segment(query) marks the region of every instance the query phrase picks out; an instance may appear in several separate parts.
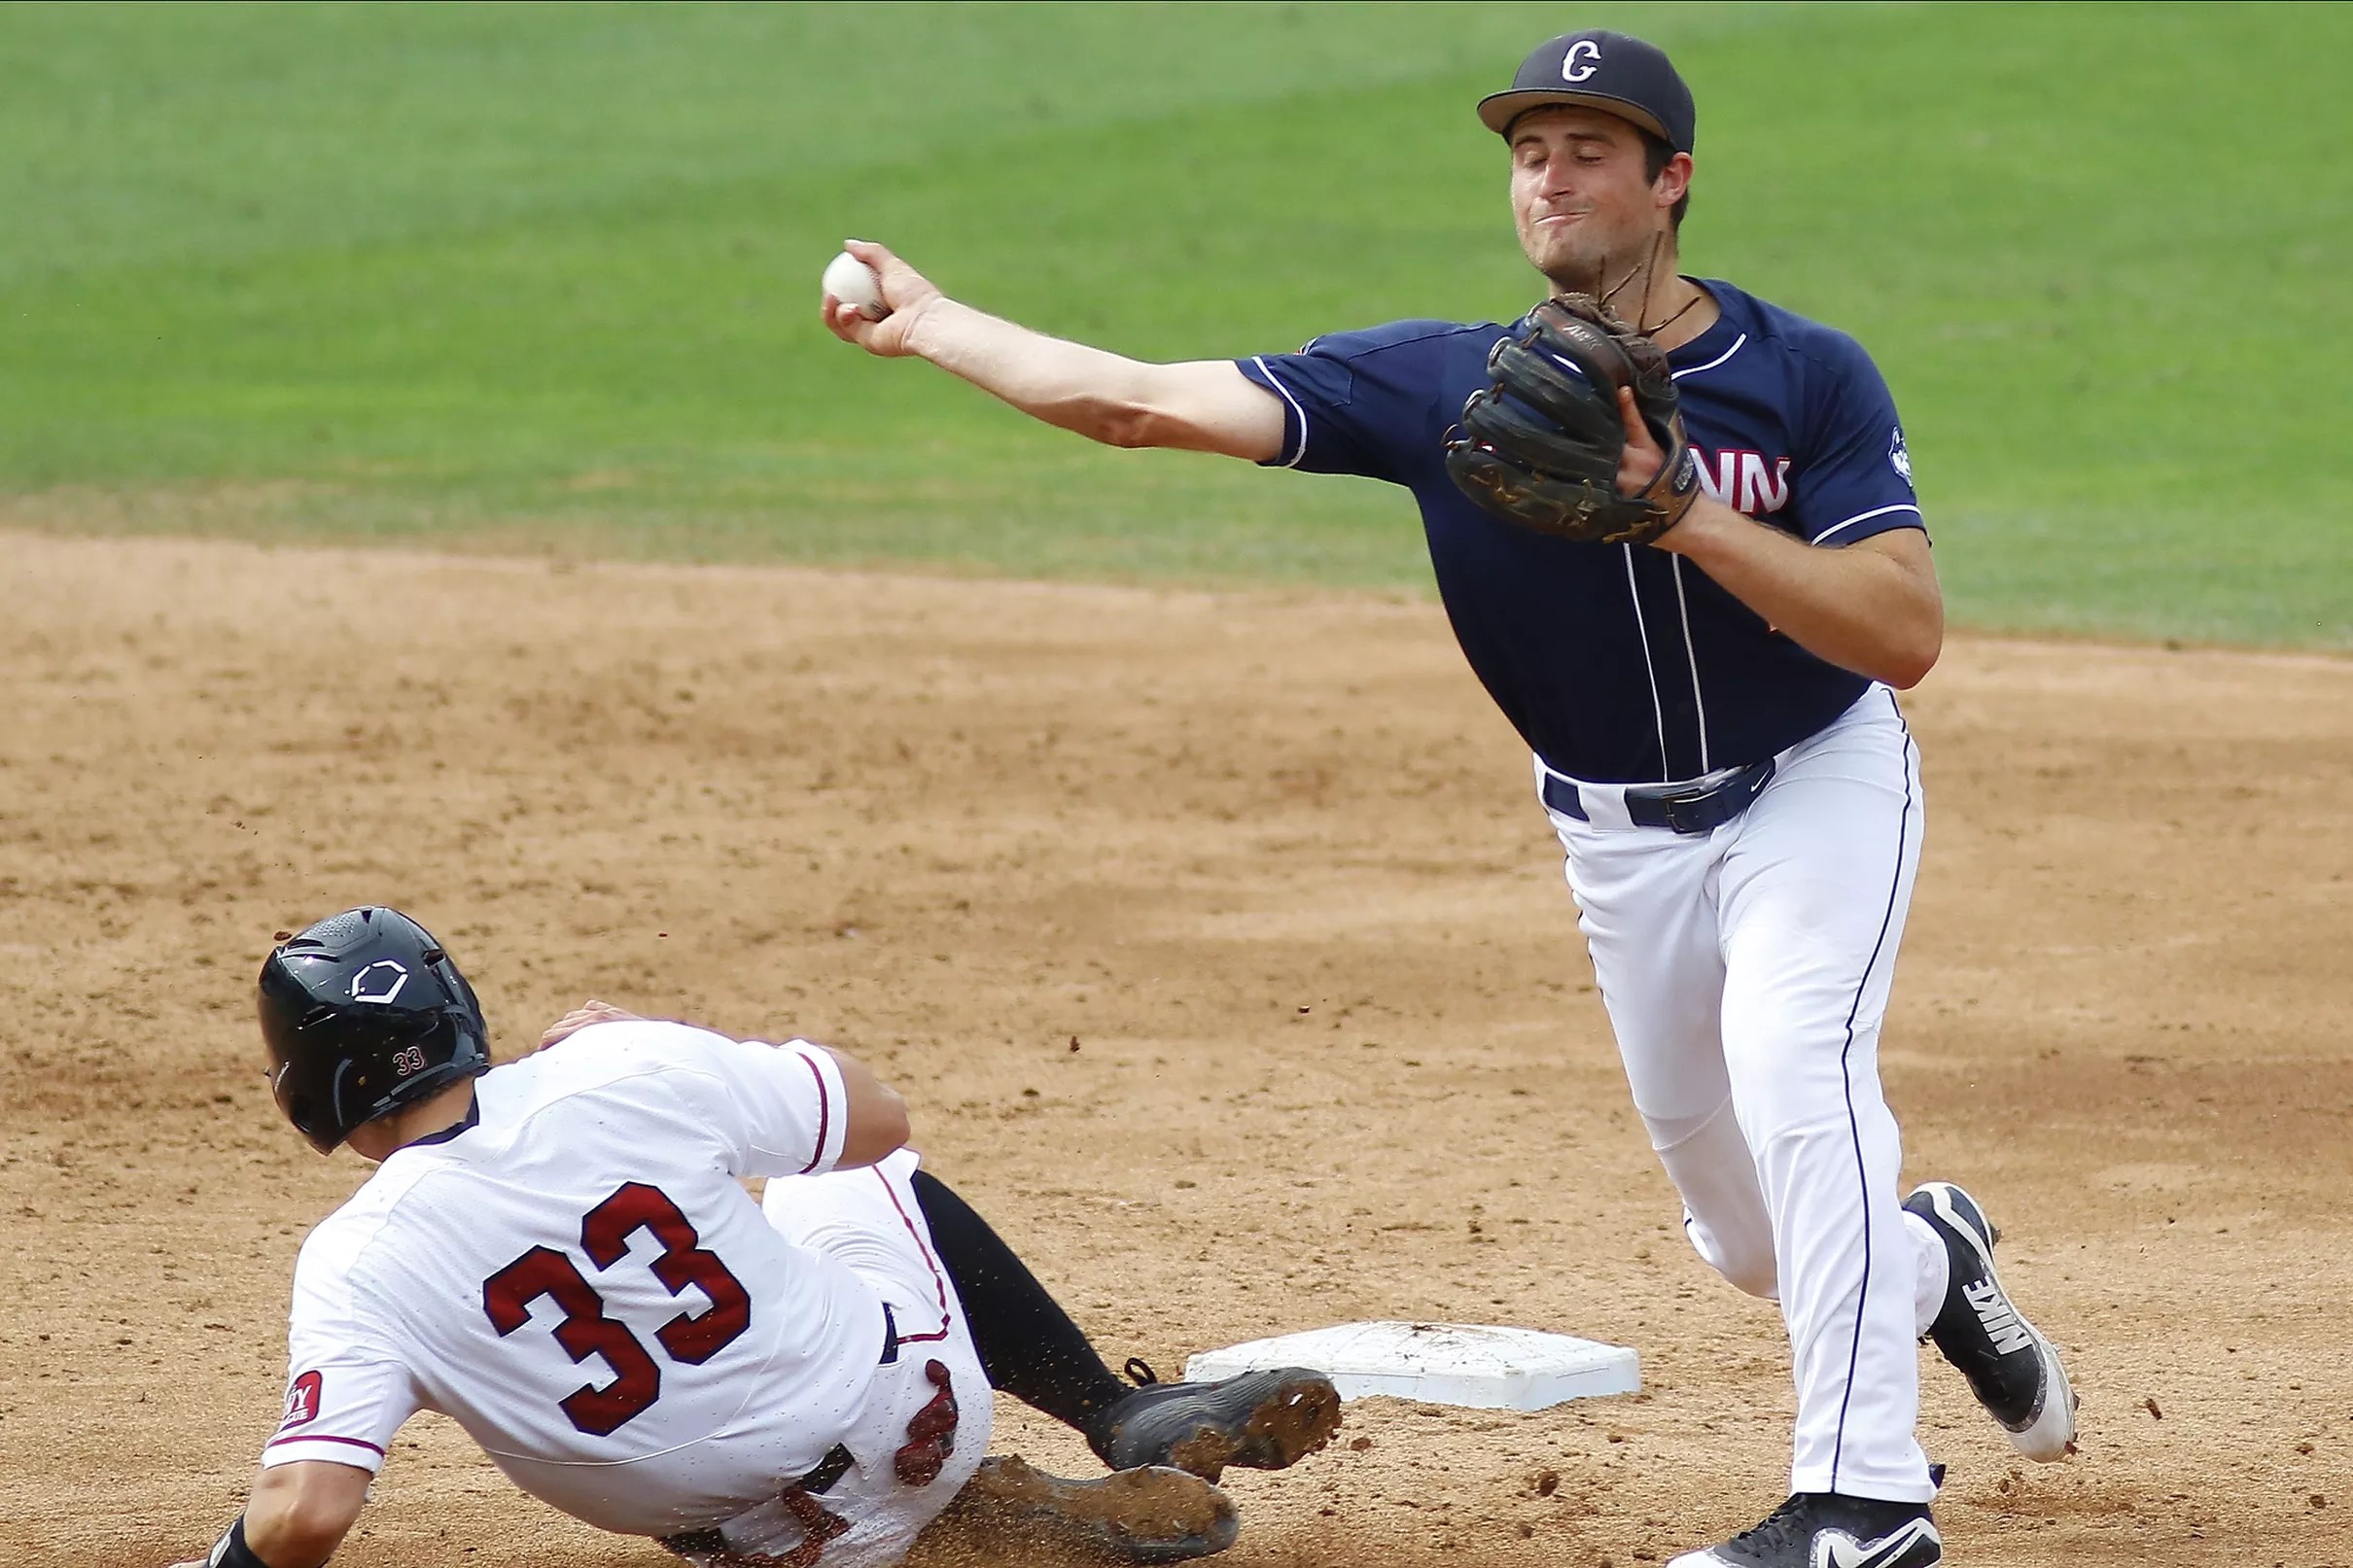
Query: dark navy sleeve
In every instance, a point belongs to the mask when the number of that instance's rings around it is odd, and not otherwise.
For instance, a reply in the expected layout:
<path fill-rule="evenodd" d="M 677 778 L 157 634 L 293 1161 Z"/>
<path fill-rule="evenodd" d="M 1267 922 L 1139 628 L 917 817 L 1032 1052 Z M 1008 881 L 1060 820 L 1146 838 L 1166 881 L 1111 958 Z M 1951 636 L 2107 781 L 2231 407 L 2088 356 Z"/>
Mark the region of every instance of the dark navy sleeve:
<path fill-rule="evenodd" d="M 1794 468 L 1791 512 L 1808 540 L 1815 544 L 1841 545 L 1899 528 L 1924 528 L 1900 421 L 1890 393 L 1879 371 L 1860 346 L 1842 334 L 1827 334 L 1826 352 L 1810 354 L 1815 387 L 1806 450 Z"/>
<path fill-rule="evenodd" d="M 1283 403 L 1284 435 L 1281 451 L 1262 466 L 1295 468 L 1314 472 L 1351 474 L 1408 484 L 1410 455 L 1428 442 L 1445 341 L 1462 329 L 1452 323 L 1401 322 L 1379 328 L 1319 337 L 1295 354 L 1254 356 L 1234 362 L 1245 376 L 1275 394 Z"/>

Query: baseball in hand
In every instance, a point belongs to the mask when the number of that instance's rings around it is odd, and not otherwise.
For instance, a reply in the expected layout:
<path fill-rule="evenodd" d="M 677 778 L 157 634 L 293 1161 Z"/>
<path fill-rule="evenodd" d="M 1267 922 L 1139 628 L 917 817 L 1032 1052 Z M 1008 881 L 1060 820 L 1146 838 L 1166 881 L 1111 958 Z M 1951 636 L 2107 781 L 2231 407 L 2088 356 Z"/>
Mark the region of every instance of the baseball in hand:
<path fill-rule="evenodd" d="M 879 320 L 891 313 L 883 299 L 878 278 L 871 268 L 845 251 L 837 256 L 825 266 L 822 280 L 823 291 L 840 300 L 858 307 L 870 319 Z"/>

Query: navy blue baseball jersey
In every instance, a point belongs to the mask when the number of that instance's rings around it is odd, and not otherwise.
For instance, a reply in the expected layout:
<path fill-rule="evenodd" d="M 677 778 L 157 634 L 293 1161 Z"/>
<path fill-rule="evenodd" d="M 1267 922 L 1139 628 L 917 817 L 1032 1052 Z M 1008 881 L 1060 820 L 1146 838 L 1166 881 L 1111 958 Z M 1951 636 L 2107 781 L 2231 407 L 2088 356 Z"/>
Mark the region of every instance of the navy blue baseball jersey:
<path fill-rule="evenodd" d="M 1420 506 L 1439 589 L 1454 630 L 1475 673 L 1536 754 L 1558 773 L 1596 783 L 1674 781 L 1764 759 L 1820 730 L 1860 696 L 1869 681 L 1809 653 L 1682 558 L 1651 547 L 1583 543 L 1537 534 L 1488 512 L 1458 491 L 1445 470 L 1443 444 L 1467 396 L 1487 383 L 1486 357 L 1505 326 L 1412 321 L 1318 338 L 1299 353 L 1238 360 L 1239 368 L 1284 402 L 1284 447 L 1269 465 L 1377 477 L 1411 489 Z M 1852 338 L 1713 280 L 1704 280 L 1721 319 L 1668 357 L 1706 492 L 1725 505 L 1819 546 L 1841 546 L 1889 529 L 1923 526 L 1896 409 L 1879 371 Z"/>

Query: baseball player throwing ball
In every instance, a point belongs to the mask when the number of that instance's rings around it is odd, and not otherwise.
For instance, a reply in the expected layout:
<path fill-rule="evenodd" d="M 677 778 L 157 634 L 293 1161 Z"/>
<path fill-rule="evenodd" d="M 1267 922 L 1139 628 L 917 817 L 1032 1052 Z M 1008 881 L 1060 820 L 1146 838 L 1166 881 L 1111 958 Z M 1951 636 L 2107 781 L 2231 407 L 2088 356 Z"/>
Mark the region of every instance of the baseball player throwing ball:
<path fill-rule="evenodd" d="M 1120 1562 L 1174 1562 L 1221 1551 L 1238 1530 L 1233 1507 L 1213 1483 L 1227 1464 L 1280 1469 L 1329 1441 L 1340 1414 L 1332 1384 L 1313 1372 L 1263 1373 L 1209 1384 L 1124 1384 L 1000 1237 L 908 1151 L 904 1103 L 851 1057 L 798 1040 L 774 1047 L 591 1003 L 549 1029 L 542 1052 L 493 1071 L 476 997 L 439 943 L 395 910 L 362 907 L 317 923 L 274 949 L 260 977 L 260 1010 L 279 1106 L 320 1152 L 345 1143 L 380 1168 L 304 1242 L 294 1281 L 287 1405 L 243 1512 L 196 1568 L 318 1568 L 356 1521 L 395 1431 L 420 1408 L 448 1413 L 522 1489 L 591 1525 L 652 1538 L 700 1568 L 856 1568 L 893 1563 L 946 1511 L 984 1541 L 1053 1541 Z M 1115 1473 L 1093 1482 L 1064 1481 L 986 1452 L 993 1386 L 1076 1427 Z M 738 1180 L 768 1177 L 763 1205 Z"/>
<path fill-rule="evenodd" d="M 2022 1453 L 2055 1460 L 2071 1447 L 2075 1404 L 2053 1345 L 2021 1317 L 1993 1272 L 1994 1228 L 1959 1188 L 1934 1182 L 1899 1202 L 1900 1139 L 1877 1074 L 1877 1046 L 1921 843 L 1923 806 L 1915 749 L 1891 691 L 1924 677 L 1941 650 L 1943 608 L 1898 415 L 1880 374 L 1853 339 L 1719 281 L 1680 273 L 1677 237 L 1693 180 L 1694 100 L 1665 53 L 1635 37 L 1589 30 L 1547 41 L 1476 112 L 1504 145 L 1519 242 L 1553 297 L 1514 325 L 1408 321 L 1318 338 L 1299 353 L 1153 366 L 1041 336 L 953 300 L 881 246 L 851 247 L 878 277 L 881 309 L 825 298 L 827 327 L 877 355 L 925 358 L 1036 417 L 1110 444 L 1202 449 L 1270 466 L 1372 476 L 1408 488 L 1420 507 L 1440 593 L 1471 667 L 1528 746 L 1633 1092 L 1702 1257 L 1742 1291 L 1779 1301 L 1792 1348 L 1798 1407 L 1789 1498 L 1751 1530 L 1672 1559 L 1683 1568 L 1923 1568 L 1941 1559 L 1931 1469 L 1915 1438 L 1918 1337 L 1931 1337 Z"/>

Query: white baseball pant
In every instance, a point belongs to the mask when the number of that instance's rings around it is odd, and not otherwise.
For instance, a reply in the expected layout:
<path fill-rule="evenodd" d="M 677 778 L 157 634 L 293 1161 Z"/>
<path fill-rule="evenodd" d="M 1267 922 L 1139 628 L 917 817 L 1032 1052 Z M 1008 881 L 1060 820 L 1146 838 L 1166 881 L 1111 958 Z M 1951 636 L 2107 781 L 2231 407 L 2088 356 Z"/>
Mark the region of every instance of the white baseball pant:
<path fill-rule="evenodd" d="M 1687 1235 L 1702 1257 L 1740 1290 L 1779 1301 L 1790 1342 L 1798 1402 L 1790 1488 L 1922 1503 L 1935 1495 L 1917 1438 L 1917 1339 L 1942 1305 L 1949 1265 L 1934 1232 L 1900 1209 L 1898 1127 L 1881 1095 L 1876 1052 L 1920 851 L 1922 801 L 1916 751 L 1890 691 L 1876 684 L 1823 731 L 1779 754 L 1774 777 L 1744 814 L 1704 835 L 1631 825 L 1620 785 L 1578 784 L 1591 822 L 1550 812 L 1637 1110 L 1684 1204 Z"/>
<path fill-rule="evenodd" d="M 886 1568 L 901 1559 L 922 1530 L 955 1499 L 986 1455 L 991 1434 L 993 1395 L 954 1290 L 933 1250 L 929 1228 L 911 1186 L 919 1156 L 902 1149 L 872 1167 L 768 1181 L 762 1207 L 771 1224 L 792 1243 L 830 1255 L 863 1277 L 890 1307 L 899 1340 L 897 1360 L 880 1369 L 865 1407 L 844 1444 L 857 1462 L 815 1502 L 849 1525 L 846 1532 L 825 1543 L 820 1557 L 825 1568 Z M 897 1480 L 893 1461 L 912 1419 L 938 1392 L 924 1374 L 927 1361 L 945 1364 L 961 1413 L 952 1453 L 937 1479 L 918 1488 Z M 807 1538 L 806 1526 L 789 1506 L 769 1502 L 726 1522 L 720 1530 L 728 1546 L 739 1552 L 788 1555 Z"/>

